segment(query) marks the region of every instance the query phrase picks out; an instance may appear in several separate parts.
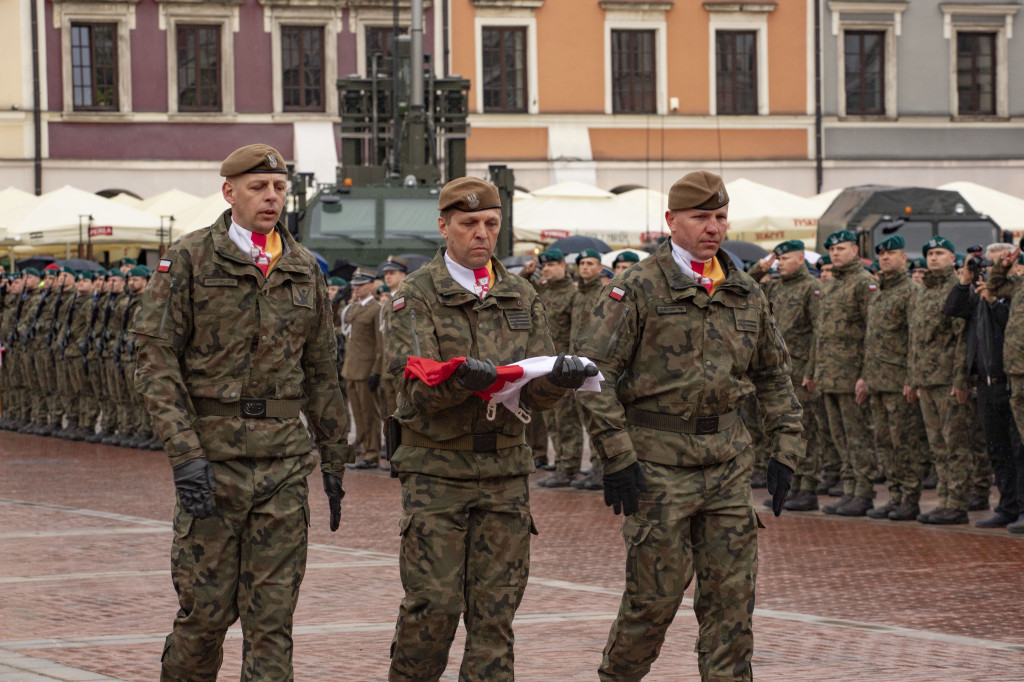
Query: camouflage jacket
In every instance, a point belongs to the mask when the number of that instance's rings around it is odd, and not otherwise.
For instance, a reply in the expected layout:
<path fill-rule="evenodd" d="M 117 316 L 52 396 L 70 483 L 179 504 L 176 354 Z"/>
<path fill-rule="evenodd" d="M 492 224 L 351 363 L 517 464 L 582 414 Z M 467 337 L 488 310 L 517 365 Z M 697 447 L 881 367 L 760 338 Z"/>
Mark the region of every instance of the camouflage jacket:
<path fill-rule="evenodd" d="M 969 381 L 965 360 L 966 356 L 965 319 L 947 317 L 943 311 L 945 303 L 953 287 L 959 282 L 952 266 L 938 274 L 929 270 L 925 274 L 923 287 L 914 299 L 909 316 L 910 337 L 909 362 L 910 385 L 916 387 L 952 386 L 959 389 L 968 389 Z"/>
<path fill-rule="evenodd" d="M 103 314 L 105 324 L 101 330 L 103 338 L 103 349 L 102 358 L 113 359 L 121 350 L 119 342 L 122 334 L 126 310 L 131 296 L 126 287 L 118 294 L 111 294 L 107 304 L 108 308 Z"/>
<path fill-rule="evenodd" d="M 908 385 L 909 323 L 908 313 L 920 288 L 905 271 L 895 273 L 881 273 L 878 293 L 869 302 L 865 341 L 865 362 L 862 376 L 872 393 L 902 392 L 904 385 Z"/>
<path fill-rule="evenodd" d="M 211 227 L 192 232 L 172 244 L 163 259 L 171 262 L 167 272 L 158 269 L 142 294 L 142 306 L 132 329 L 138 336 L 135 386 L 145 400 L 156 430 L 163 440 L 173 466 L 204 455 L 210 459 L 276 458 L 309 453 L 310 439 L 300 417 L 247 419 L 236 416 L 197 416 L 193 401 L 195 397 L 236 404 L 242 397 L 301 401 L 319 449 L 322 469 L 341 477 L 352 454 L 346 441 L 350 423 L 337 382 L 335 343 L 325 280 L 312 254 L 296 242 L 279 221 L 276 227 L 286 251 L 266 277 L 227 236 L 232 213 L 227 209 Z"/>
<path fill-rule="evenodd" d="M 523 279 L 510 273 L 496 260 L 492 260 L 496 282 L 482 300 L 459 284 L 449 275 L 442 248 L 431 262 L 407 276 L 392 295 L 386 346 L 387 371 L 394 379 L 398 396 L 396 418 L 408 429 L 437 442 L 471 434 L 499 434 L 520 439 L 525 433 L 525 424 L 503 406 L 498 406 L 493 421 L 487 419 L 487 403 L 451 378 L 431 387 L 418 379 L 405 379 L 404 370 L 410 355 L 443 362 L 462 355 L 491 361 L 497 366 L 554 353 L 543 305 L 532 287 Z M 470 479 L 526 475 L 534 471 L 531 447 L 524 444 L 489 453 L 402 445 L 393 457 L 393 466 L 402 473 L 415 472 L 451 478 Z M 526 383 L 520 394 L 520 404 L 532 409 L 547 409 L 565 392 L 542 377 Z"/>
<path fill-rule="evenodd" d="M 833 268 L 833 279 L 823 291 L 817 337 L 813 359 L 814 377 L 818 390 L 828 393 L 853 393 L 857 380 L 863 376 L 864 354 L 864 341 L 868 304 L 877 289 L 877 282 L 863 267 L 858 259 L 844 266 Z"/>
<path fill-rule="evenodd" d="M 796 272 L 760 285 L 773 307 L 773 313 L 780 329 L 791 357 L 792 370 L 791 375 L 794 384 L 799 384 L 803 378 L 813 376 L 813 366 L 811 362 L 811 350 L 814 343 L 821 298 L 821 283 L 810 274 L 805 264 L 801 264 Z M 766 273 L 758 261 L 751 269 L 749 273 L 756 283 Z"/>
<path fill-rule="evenodd" d="M 755 391 L 764 411 L 764 428 L 773 441 L 773 456 L 791 468 L 804 456 L 800 408 L 790 380 L 790 355 L 764 295 L 754 281 L 719 253 L 719 260 L 727 276 L 711 294 L 678 269 L 667 241 L 653 254 L 617 276 L 603 290 L 590 322 L 578 339 L 573 351 L 596 360 L 604 377 L 601 393 L 579 393 L 594 448 L 603 460 L 606 474 L 619 471 L 638 459 L 676 466 L 703 466 L 728 461 L 749 448 L 751 437 L 740 420 L 720 432 L 707 435 L 686 434 L 626 424 L 626 406 L 687 419 L 724 414 L 737 409 L 746 397 Z"/>
<path fill-rule="evenodd" d="M 582 281 L 578 284 L 571 311 L 571 343 L 575 342 L 579 335 L 589 322 L 594 308 L 598 301 L 602 290 L 601 280 L 598 276 L 590 283 Z"/>
<path fill-rule="evenodd" d="M 554 348 L 556 353 L 569 351 L 571 336 L 573 302 L 576 292 L 576 288 L 571 278 L 567 275 L 564 279 L 547 282 L 539 287 L 539 294 L 543 303 Z"/>
<path fill-rule="evenodd" d="M 135 321 L 141 308 L 142 293 L 138 295 L 132 295 L 126 308 L 125 317 L 126 324 L 119 340 L 120 344 L 122 361 L 126 363 L 136 360 L 137 342 L 137 336 L 133 330 Z"/>
<path fill-rule="evenodd" d="M 50 335 L 50 342 L 49 347 L 56 357 L 60 357 L 63 354 L 59 352 L 60 339 L 67 321 L 68 311 L 76 296 L 76 291 L 72 288 L 69 290 L 59 290 L 55 293 L 57 297 L 49 325 L 44 331 Z"/>
<path fill-rule="evenodd" d="M 988 290 L 998 298 L 1008 299 L 1010 303 L 1009 317 L 1004 333 L 1003 360 L 1005 374 L 1020 375 L 1024 374 L 1024 296 L 1020 293 L 1024 284 L 1024 277 L 1009 277 L 1006 269 L 997 258 L 995 264 L 991 269 L 988 281 Z"/>
<path fill-rule="evenodd" d="M 66 344 L 63 355 L 64 358 L 79 358 L 87 354 L 88 325 L 94 305 L 94 300 L 91 295 L 87 294 L 74 298 L 70 305 L 70 316 L 69 323 L 65 331 L 66 335 Z"/>
<path fill-rule="evenodd" d="M 91 359 L 97 359 L 101 357 L 100 347 L 103 342 L 104 324 L 104 316 L 109 307 L 111 294 L 109 292 L 94 295 L 93 300 L 93 309 L 90 319 L 90 324 L 88 332 L 88 339 L 90 343 L 87 358 Z"/>
<path fill-rule="evenodd" d="M 37 322 L 37 316 L 40 311 L 39 307 L 43 301 L 44 293 L 42 288 L 37 287 L 27 292 L 23 305 L 21 314 L 17 323 L 16 333 L 18 340 L 19 350 L 27 350 L 35 333 Z"/>
<path fill-rule="evenodd" d="M 364 307 L 358 300 L 353 302 L 343 311 L 342 328 L 346 331 L 346 350 L 341 375 L 345 380 L 366 380 L 371 373 L 381 374 L 381 358 L 378 348 L 382 341 L 379 325 L 379 317 L 380 305 L 376 298 L 371 297 Z"/>
<path fill-rule="evenodd" d="M 60 302 L 60 293 L 55 289 L 43 290 L 43 294 L 38 300 L 38 304 L 33 312 L 34 321 L 33 332 L 29 347 L 35 351 L 39 351 L 49 348 L 53 340 L 52 329 L 55 317 L 56 309 Z"/>
<path fill-rule="evenodd" d="M 26 305 L 22 302 L 19 307 L 19 301 L 26 297 L 25 292 L 19 294 L 7 293 L 7 304 L 4 309 L 2 318 L 0 318 L 0 342 L 10 351 L 20 348 L 17 333 L 20 318 L 25 316 Z"/>

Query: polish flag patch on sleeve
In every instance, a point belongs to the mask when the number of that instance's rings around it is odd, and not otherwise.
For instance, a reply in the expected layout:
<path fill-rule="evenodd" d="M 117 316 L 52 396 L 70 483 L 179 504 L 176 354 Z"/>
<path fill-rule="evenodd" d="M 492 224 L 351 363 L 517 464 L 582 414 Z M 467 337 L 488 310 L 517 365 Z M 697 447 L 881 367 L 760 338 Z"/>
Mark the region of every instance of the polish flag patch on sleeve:
<path fill-rule="evenodd" d="M 610 298 L 615 299 L 613 300 L 621 301 L 625 293 L 623 289 L 619 287 L 612 287 L 612 288 L 609 294 Z"/>
<path fill-rule="evenodd" d="M 399 311 L 404 308 L 406 304 L 404 296 L 396 298 L 392 302 L 392 311 L 395 312 Z"/>
<path fill-rule="evenodd" d="M 159 261 L 159 264 L 157 270 L 159 272 L 168 272 L 171 266 L 171 260 L 163 259 Z"/>

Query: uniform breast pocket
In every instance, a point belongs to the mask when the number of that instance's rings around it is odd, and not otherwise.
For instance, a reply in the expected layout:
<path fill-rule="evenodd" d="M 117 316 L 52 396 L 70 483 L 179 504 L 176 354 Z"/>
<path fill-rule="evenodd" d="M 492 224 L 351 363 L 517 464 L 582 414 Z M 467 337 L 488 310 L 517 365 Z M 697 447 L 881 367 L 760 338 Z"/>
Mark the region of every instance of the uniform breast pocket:
<path fill-rule="evenodd" d="M 236 318 L 242 310 L 248 310 L 249 304 L 244 299 L 241 284 L 237 278 L 213 274 L 215 275 L 202 275 L 196 278 L 194 297 L 195 312 L 198 319 L 207 318 L 220 321 L 230 320 Z"/>
<path fill-rule="evenodd" d="M 730 335 L 730 346 L 736 359 L 740 361 L 740 367 L 749 360 L 755 348 L 760 324 L 760 314 L 756 309 L 750 308 L 734 309 L 734 333 Z"/>
<path fill-rule="evenodd" d="M 290 305 L 280 306 L 284 324 L 300 325 L 302 329 L 312 324 L 315 317 L 316 292 L 312 283 L 291 281 L 290 286 Z"/>

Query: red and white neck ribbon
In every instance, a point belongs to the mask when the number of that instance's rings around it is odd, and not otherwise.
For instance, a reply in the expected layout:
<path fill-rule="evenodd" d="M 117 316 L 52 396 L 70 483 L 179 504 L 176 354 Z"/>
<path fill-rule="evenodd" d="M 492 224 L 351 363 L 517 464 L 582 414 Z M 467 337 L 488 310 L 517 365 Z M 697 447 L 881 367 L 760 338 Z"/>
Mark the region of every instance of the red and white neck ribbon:
<path fill-rule="evenodd" d="M 530 380 L 550 373 L 557 358 L 553 356 L 539 356 L 514 363 L 497 367 L 498 379 L 486 390 L 474 392 L 477 396 L 488 402 L 488 420 L 495 419 L 497 405 L 502 404 L 525 423 L 529 423 L 530 415 L 519 406 L 520 391 Z M 448 379 L 467 358 L 457 357 L 446 362 L 442 362 L 415 356 L 409 356 L 405 370 L 405 378 L 416 378 L 431 386 L 435 386 Z M 582 386 L 576 390 L 599 392 L 603 376 L 599 371 L 596 376 L 586 378 Z M 587 358 L 581 356 L 584 366 L 594 363 Z"/>

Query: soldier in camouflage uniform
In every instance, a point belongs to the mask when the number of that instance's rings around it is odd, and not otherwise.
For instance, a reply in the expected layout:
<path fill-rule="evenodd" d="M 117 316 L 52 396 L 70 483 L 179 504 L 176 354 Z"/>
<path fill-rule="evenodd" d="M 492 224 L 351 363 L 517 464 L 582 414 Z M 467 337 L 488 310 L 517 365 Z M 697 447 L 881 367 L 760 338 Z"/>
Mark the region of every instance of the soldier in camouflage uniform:
<path fill-rule="evenodd" d="M 151 417 L 145 407 L 144 399 L 135 387 L 134 378 L 136 372 L 138 343 L 137 335 L 131 330 L 141 307 L 141 299 L 152 273 L 146 265 L 134 266 L 128 273 L 127 286 L 132 296 L 125 314 L 128 324 L 121 338 L 123 372 L 127 385 L 127 390 L 134 422 L 137 426 L 136 435 L 125 445 L 141 449 L 162 450 L 162 441 L 154 435 Z"/>
<path fill-rule="evenodd" d="M 344 464 L 350 457 L 347 418 L 338 388 L 334 341 L 326 282 L 313 255 L 294 240 L 280 220 L 287 189 L 284 159 L 268 145 L 249 145 L 233 152 L 221 166 L 224 198 L 231 207 L 210 227 L 187 234 L 169 247 L 142 296 L 142 306 L 132 329 L 138 336 L 138 363 L 135 381 L 168 453 L 177 492 L 171 557 L 173 582 L 181 605 L 162 655 L 161 680 L 216 681 L 226 631 L 240 615 L 244 641 L 241 680 L 292 681 L 292 617 L 305 569 L 309 515 L 307 478 L 317 464 L 300 411 L 305 414 L 316 439 L 333 532 L 339 525 Z"/>
<path fill-rule="evenodd" d="M 0 344 L 4 345 L 3 365 L 0 370 L 3 376 L 3 392 L 2 396 L 3 418 L 0 422 L 0 428 L 7 430 L 17 430 L 23 423 L 24 406 L 26 398 L 24 380 L 20 372 L 19 341 L 17 334 L 19 319 L 25 309 L 24 302 L 26 297 L 24 273 L 12 273 L 9 277 L 5 304 L 0 322 Z"/>
<path fill-rule="evenodd" d="M 823 508 L 824 513 L 848 516 L 862 516 L 873 507 L 873 480 L 877 469 L 867 407 L 855 400 L 856 380 L 864 375 L 864 337 L 868 304 L 877 289 L 877 281 L 863 269 L 859 260 L 855 234 L 842 229 L 829 236 L 825 243 L 833 266 L 831 283 L 824 291 L 814 356 L 814 377 L 805 377 L 805 384 L 812 393 L 819 389 L 823 392 L 830 432 L 841 459 L 841 475 L 844 493 L 838 502 Z"/>
<path fill-rule="evenodd" d="M 972 422 L 968 405 L 968 376 L 965 363 L 966 353 L 965 320 L 945 316 L 943 309 L 950 292 L 958 281 L 954 270 L 955 248 L 948 239 L 937 235 L 921 248 L 929 265 L 922 286 L 910 311 L 909 396 L 918 398 L 938 478 L 938 508 L 916 518 L 919 522 L 934 524 L 968 524 L 968 482 L 973 458 L 970 437 L 977 424 Z"/>
<path fill-rule="evenodd" d="M 408 276 L 392 297 L 386 359 L 399 392 L 397 418 L 401 426 L 401 444 L 393 455 L 392 466 L 402 483 L 400 573 L 405 592 L 391 649 L 389 680 L 435 681 L 442 676 L 461 615 L 465 619 L 466 644 L 458 679 L 468 682 L 511 681 L 514 677 L 512 622 L 528 581 L 530 536 L 535 530 L 530 512 L 528 476 L 534 469 L 531 450 L 525 441 L 525 424 L 500 404 L 489 420 L 487 403 L 473 393 L 488 388 L 498 375 L 495 367 L 553 353 L 542 303 L 528 282 L 508 272 L 493 255 L 501 222 L 500 199 L 496 187 L 476 178 L 459 178 L 446 184 L 439 195 L 439 230 L 446 243 L 431 262 Z M 520 391 L 521 406 L 536 409 L 550 408 L 567 389 L 581 386 L 585 371 L 578 359 L 562 357 L 551 374 L 530 380 Z M 451 375 L 431 385 L 405 372 L 411 356 L 441 363 L 464 358 Z"/>
<path fill-rule="evenodd" d="M 61 342 L 68 315 L 68 310 L 76 296 L 75 283 L 77 272 L 68 266 L 62 266 L 58 268 L 56 284 L 57 298 L 47 334 L 49 340 L 49 349 L 54 375 L 52 381 L 54 392 L 50 403 L 55 413 L 50 419 L 57 427 L 51 435 L 58 437 L 66 438 L 68 433 L 63 424 L 65 416 L 70 420 L 69 428 L 77 428 L 77 419 L 75 415 L 67 365 L 64 361 Z"/>
<path fill-rule="evenodd" d="M 866 512 L 870 518 L 901 521 L 914 520 L 919 512 L 922 464 L 927 452 L 927 441 L 919 407 L 909 402 L 905 396 L 904 387 L 909 386 L 907 367 L 909 352 L 909 325 L 908 312 L 919 290 L 907 272 L 904 238 L 897 234 L 878 243 L 875 248 L 880 264 L 879 291 L 869 302 L 865 341 L 864 373 L 855 386 L 856 399 L 861 402 L 868 401 L 874 417 L 875 446 L 885 471 L 889 502 Z"/>
<path fill-rule="evenodd" d="M 621 530 L 627 546 L 626 587 L 598 674 L 602 681 L 639 680 L 651 669 L 689 582 L 697 575 L 693 604 L 700 629 L 695 648 L 702 680 L 752 679 L 754 587 L 757 569 L 757 517 L 752 507 L 749 480 L 753 457 L 749 435 L 735 412 L 746 395 L 756 390 L 765 414 L 765 427 L 776 449 L 768 466 L 768 487 L 774 498 L 774 513 L 779 514 L 804 448 L 801 436 L 801 410 L 790 381 L 790 357 L 767 300 L 755 282 L 718 251 L 728 223 L 728 194 L 719 175 L 694 171 L 675 183 L 670 191 L 666 219 L 672 238 L 649 257 L 613 279 L 603 292 L 589 325 L 579 338 L 575 351 L 597 360 L 603 376 L 602 391 L 581 399 L 594 445 L 603 462 L 605 502 L 626 514 Z"/>
<path fill-rule="evenodd" d="M 67 323 L 64 328 L 61 344 L 63 349 L 62 358 L 67 367 L 70 389 L 75 398 L 75 409 L 73 414 L 69 414 L 69 428 L 67 437 L 72 440 L 83 440 L 93 433 L 99 410 L 91 384 L 88 378 L 85 357 L 88 350 L 88 328 L 94 307 L 92 292 L 94 275 L 88 271 L 79 273 L 76 282 L 76 296 L 68 307 Z"/>
<path fill-rule="evenodd" d="M 599 253 L 592 249 L 586 249 L 577 256 L 576 263 L 580 279 L 577 285 L 577 291 L 574 297 L 571 318 L 571 345 L 575 345 L 580 335 L 589 323 L 594 308 L 599 299 L 600 293 L 603 287 L 600 278 L 602 267 Z M 572 481 L 572 486 L 577 489 L 602 490 L 603 472 L 600 459 L 591 449 L 592 455 L 590 460 L 591 468 L 583 478 Z M 583 419 L 582 409 L 577 400 L 580 424 Z"/>
<path fill-rule="evenodd" d="M 106 364 L 103 356 L 106 342 L 105 335 L 106 323 L 110 316 L 115 295 L 111 292 L 115 278 L 106 271 L 97 272 L 95 281 L 99 286 L 94 286 L 94 305 L 93 314 L 90 319 L 88 336 L 89 344 L 86 359 L 89 379 L 100 410 L 99 430 L 84 439 L 89 443 L 100 443 L 103 439 L 113 435 L 116 428 L 116 410 L 111 408 L 107 377 Z"/>
<path fill-rule="evenodd" d="M 16 429 L 22 433 L 28 433 L 41 425 L 33 421 L 39 418 L 41 403 L 36 396 L 34 376 L 35 370 L 28 346 L 33 335 L 39 303 L 44 292 L 41 286 L 41 273 L 33 268 L 25 268 L 23 272 L 24 286 L 23 297 L 21 301 L 21 313 L 17 317 L 16 325 L 12 331 L 14 336 L 16 372 L 22 392 L 20 423 Z"/>
<path fill-rule="evenodd" d="M 60 287 L 58 281 L 58 267 L 52 264 L 43 269 L 43 281 L 42 292 L 32 313 L 31 332 L 28 337 L 26 351 L 31 368 L 28 375 L 32 378 L 37 390 L 32 401 L 32 426 L 23 431 L 28 434 L 47 436 L 52 435 L 61 427 L 60 420 L 62 413 L 59 408 L 59 399 L 57 395 L 56 374 L 51 347 L 55 314 L 60 301 Z"/>
<path fill-rule="evenodd" d="M 109 411 L 113 428 L 110 434 L 99 441 L 105 445 L 125 445 L 131 435 L 128 431 L 128 420 L 126 387 L 121 366 L 120 351 L 120 340 L 124 324 L 125 314 L 131 294 L 125 289 L 126 279 L 120 269 L 111 269 L 107 278 L 111 281 L 110 296 L 103 318 L 102 339 L 102 359 L 106 392 L 105 396 L 104 409 Z"/>
<path fill-rule="evenodd" d="M 582 426 L 574 392 L 567 392 L 553 409 L 543 414 L 548 434 L 551 439 L 555 454 L 555 471 L 537 482 L 539 486 L 553 488 L 570 486 L 580 468 L 583 444 Z M 555 247 L 542 252 L 538 258 L 542 271 L 542 283 L 538 291 L 544 306 L 555 351 L 561 353 L 569 351 L 572 325 L 572 314 L 576 290 L 575 284 L 566 272 L 566 265 L 563 252 Z"/>
<path fill-rule="evenodd" d="M 783 505 L 784 509 L 796 511 L 809 511 L 818 509 L 817 491 L 821 461 L 821 443 L 815 434 L 828 428 L 827 423 L 817 424 L 813 411 L 806 407 L 813 398 L 802 384 L 803 377 L 813 375 L 813 369 L 810 365 L 811 354 L 820 307 L 821 285 L 810 273 L 806 265 L 804 243 L 799 240 L 790 240 L 776 245 L 771 254 L 754 265 L 748 273 L 757 282 L 770 270 L 773 263 L 778 261 L 781 278 L 762 284 L 762 288 L 773 307 L 775 317 L 791 357 L 791 379 L 795 393 L 803 408 L 802 424 L 807 448 L 806 456 L 799 464 L 789 497 Z M 770 498 L 764 502 L 770 506 Z"/>

